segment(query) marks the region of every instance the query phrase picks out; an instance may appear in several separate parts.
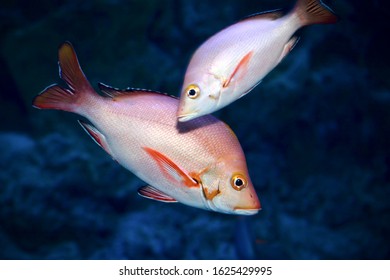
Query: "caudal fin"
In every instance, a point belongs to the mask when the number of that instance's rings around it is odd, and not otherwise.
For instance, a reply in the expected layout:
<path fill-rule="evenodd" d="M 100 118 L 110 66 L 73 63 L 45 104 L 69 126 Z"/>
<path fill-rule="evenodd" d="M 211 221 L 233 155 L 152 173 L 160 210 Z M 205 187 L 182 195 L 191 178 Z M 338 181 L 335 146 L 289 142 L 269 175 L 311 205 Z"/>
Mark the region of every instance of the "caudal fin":
<path fill-rule="evenodd" d="M 324 4 L 319 0 L 298 0 L 293 12 L 297 13 L 302 25 L 322 24 L 331 23 L 335 23 L 338 19 L 331 9 Z"/>
<path fill-rule="evenodd" d="M 84 74 L 79 64 L 74 48 L 69 42 L 66 42 L 60 46 L 58 53 L 59 61 L 58 60 L 60 78 L 65 81 L 69 88 L 67 89 L 55 84 L 48 87 L 33 99 L 33 106 L 40 109 L 54 109 L 75 112 L 79 112 L 80 106 L 85 101 L 85 97 L 94 94 L 94 91 Z"/>

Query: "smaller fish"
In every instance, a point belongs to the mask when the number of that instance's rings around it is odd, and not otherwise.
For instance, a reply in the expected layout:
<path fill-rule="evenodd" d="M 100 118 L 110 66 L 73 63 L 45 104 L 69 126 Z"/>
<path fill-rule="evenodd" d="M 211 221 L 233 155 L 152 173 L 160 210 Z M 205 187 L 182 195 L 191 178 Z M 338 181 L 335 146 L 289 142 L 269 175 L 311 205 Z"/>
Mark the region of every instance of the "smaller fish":
<path fill-rule="evenodd" d="M 260 83 L 263 78 L 293 49 L 299 39 L 293 34 L 303 26 L 322 23 L 334 23 L 338 18 L 323 4 L 317 0 L 299 0 L 292 11 L 283 16 L 279 11 L 266 12 L 250 16 L 224 29 L 210 38 L 199 47 L 194 54 L 187 68 L 181 93 L 179 109 L 177 115 L 179 121 L 184 122 L 216 111 L 224 107 L 247 94 Z"/>
<path fill-rule="evenodd" d="M 78 114 L 88 119 L 91 124 L 79 120 L 83 128 L 95 142 L 120 164 L 147 183 L 147 186 L 140 188 L 138 192 L 143 197 L 163 202 L 179 202 L 194 207 L 228 214 L 247 215 L 254 215 L 262 208 L 248 173 L 245 157 L 238 140 L 232 131 L 226 124 L 210 115 L 187 123 L 177 123 L 176 113 L 178 108 L 178 99 L 166 95 L 148 90 L 132 89 L 121 90 L 98 84 L 104 96 L 97 94 L 81 70 L 75 51 L 70 43 L 64 43 L 59 49 L 59 59 L 60 77 L 68 84 L 67 88 L 56 85 L 49 86 L 33 100 L 33 106 L 40 109 L 53 109 L 66 111 Z"/>

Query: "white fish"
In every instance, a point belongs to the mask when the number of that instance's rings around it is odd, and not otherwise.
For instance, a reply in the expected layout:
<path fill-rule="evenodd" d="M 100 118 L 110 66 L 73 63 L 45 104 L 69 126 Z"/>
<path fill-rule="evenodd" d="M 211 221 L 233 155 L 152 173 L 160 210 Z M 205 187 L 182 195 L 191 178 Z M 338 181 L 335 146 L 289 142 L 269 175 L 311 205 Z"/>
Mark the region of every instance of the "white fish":
<path fill-rule="evenodd" d="M 179 202 L 191 206 L 223 213 L 246 215 L 256 214 L 260 209 L 260 203 L 248 173 L 244 154 L 237 138 L 226 124 L 211 116 L 206 116 L 187 123 L 177 123 L 176 113 L 178 106 L 178 99 L 152 91 L 135 89 L 119 90 L 100 84 L 100 89 L 106 96 L 99 96 L 91 86 L 81 70 L 74 49 L 69 43 L 64 43 L 59 50 L 60 75 L 70 88 L 64 88 L 57 85 L 50 86 L 34 99 L 33 104 L 36 108 L 64 110 L 82 115 L 91 121 L 92 125 L 79 121 L 83 128 L 95 141 L 100 146 L 119 163 L 149 185 L 139 190 L 139 194 L 150 199 L 166 202 Z"/>
<path fill-rule="evenodd" d="M 187 68 L 181 93 L 179 109 L 177 113 L 179 121 L 184 122 L 203 115 L 211 113 L 220 109 L 240 98 L 252 90 L 291 50 L 296 44 L 298 39 L 294 34 L 298 29 L 306 25 L 321 23 L 334 23 L 338 18 L 323 4 L 317 0 L 298 0 L 294 8 L 287 14 L 283 16 L 279 11 L 268 12 L 250 16 L 224 29 L 210 38 L 199 47 L 194 54 Z"/>

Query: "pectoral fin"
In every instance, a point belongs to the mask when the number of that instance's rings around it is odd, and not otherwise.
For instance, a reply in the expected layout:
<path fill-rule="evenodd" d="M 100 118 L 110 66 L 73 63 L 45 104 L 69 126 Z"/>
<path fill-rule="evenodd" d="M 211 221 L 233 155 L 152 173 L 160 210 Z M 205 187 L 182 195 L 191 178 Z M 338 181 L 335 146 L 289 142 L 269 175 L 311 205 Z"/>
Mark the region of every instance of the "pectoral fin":
<path fill-rule="evenodd" d="M 185 171 L 181 168 L 175 163 L 166 156 L 159 152 L 155 150 L 148 147 L 142 147 L 156 162 L 160 168 L 165 177 L 169 180 L 173 182 L 179 183 L 185 186 L 190 187 L 199 187 L 199 183 L 195 180 Z"/>
<path fill-rule="evenodd" d="M 138 194 L 143 197 L 154 200 L 160 201 L 162 202 L 166 202 L 171 203 L 176 202 L 178 201 L 157 189 L 153 187 L 149 186 L 145 186 L 138 189 Z"/>
<path fill-rule="evenodd" d="M 239 80 L 246 74 L 250 60 L 253 54 L 253 51 L 250 51 L 241 59 L 230 75 L 225 81 L 223 84 L 224 89 L 225 88 L 229 86 L 234 80 L 235 83 L 238 79 Z"/>

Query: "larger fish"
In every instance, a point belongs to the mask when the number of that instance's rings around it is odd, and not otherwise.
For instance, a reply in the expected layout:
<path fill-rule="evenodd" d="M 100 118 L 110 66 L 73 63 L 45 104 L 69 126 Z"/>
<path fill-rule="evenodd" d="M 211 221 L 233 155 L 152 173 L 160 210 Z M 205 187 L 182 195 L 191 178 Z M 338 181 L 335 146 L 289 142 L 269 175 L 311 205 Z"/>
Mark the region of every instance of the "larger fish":
<path fill-rule="evenodd" d="M 100 89 L 106 96 L 98 95 L 91 86 L 81 70 L 74 49 L 68 42 L 59 48 L 59 57 L 60 77 L 69 85 L 68 89 L 55 85 L 50 86 L 34 99 L 33 106 L 42 109 L 56 109 L 72 112 L 86 117 L 93 125 L 80 121 L 80 123 L 87 133 L 114 159 L 149 185 L 140 189 L 139 194 L 145 197 L 164 202 L 180 202 L 191 206 L 224 213 L 248 215 L 257 213 L 260 208 L 260 203 L 248 174 L 244 153 L 235 135 L 226 124 L 211 116 L 206 116 L 185 124 L 177 123 L 176 114 L 178 106 L 178 100 L 163 94 L 145 90 L 134 89 L 120 90 L 99 84 Z"/>
<path fill-rule="evenodd" d="M 291 50 L 295 45 L 298 39 L 293 35 L 302 26 L 320 23 L 332 23 L 337 20 L 334 14 L 318 0 L 299 0 L 292 11 L 283 16 L 279 11 L 268 12 L 254 15 L 224 29 L 210 38 L 198 48 L 191 59 L 185 74 L 178 114 L 178 119 L 183 122 L 219 110 L 250 92 Z"/>

